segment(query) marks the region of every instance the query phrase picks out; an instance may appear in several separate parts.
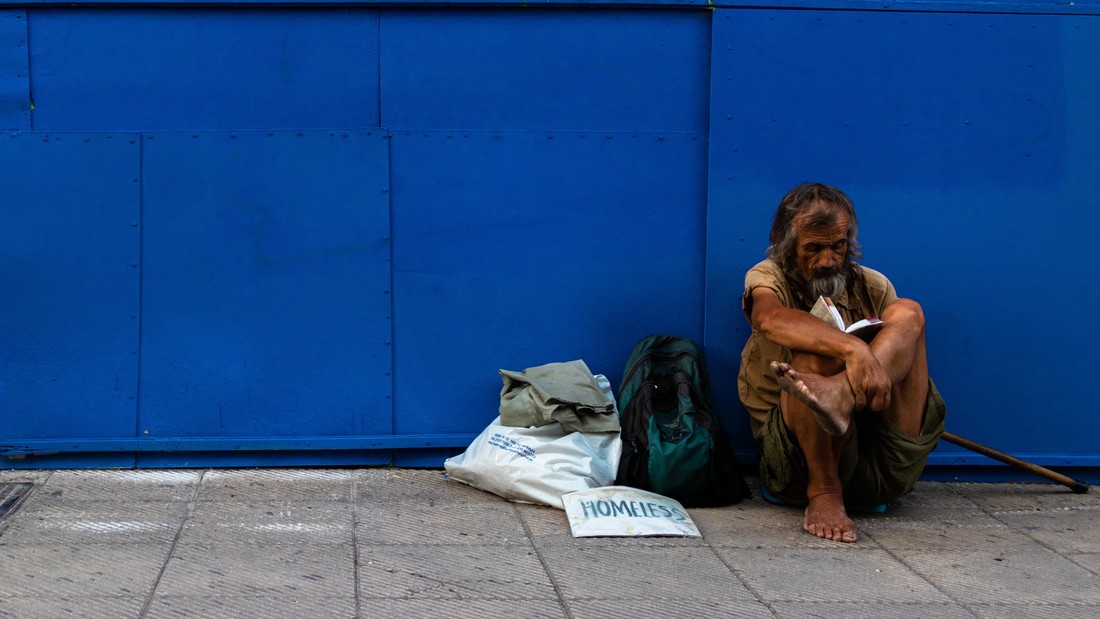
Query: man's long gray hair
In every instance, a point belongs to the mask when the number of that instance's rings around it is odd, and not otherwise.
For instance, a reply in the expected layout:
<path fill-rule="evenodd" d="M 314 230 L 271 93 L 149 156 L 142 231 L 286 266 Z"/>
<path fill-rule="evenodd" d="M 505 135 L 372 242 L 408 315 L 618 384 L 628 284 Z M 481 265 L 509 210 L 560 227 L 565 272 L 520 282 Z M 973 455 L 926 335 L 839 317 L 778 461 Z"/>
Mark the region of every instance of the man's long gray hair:
<path fill-rule="evenodd" d="M 770 245 L 766 254 L 780 265 L 787 276 L 811 300 L 822 294 L 834 296 L 840 293 L 856 273 L 856 260 L 862 256 L 858 239 L 858 222 L 851 200 L 839 189 L 820 183 L 804 183 L 790 190 L 784 197 L 777 208 L 770 235 Z M 797 236 L 795 221 L 801 215 L 808 215 L 810 219 L 803 224 L 810 229 L 826 227 L 835 223 L 838 211 L 848 214 L 847 244 L 848 251 L 840 271 L 835 276 L 808 282 L 799 273 L 795 259 Z"/>

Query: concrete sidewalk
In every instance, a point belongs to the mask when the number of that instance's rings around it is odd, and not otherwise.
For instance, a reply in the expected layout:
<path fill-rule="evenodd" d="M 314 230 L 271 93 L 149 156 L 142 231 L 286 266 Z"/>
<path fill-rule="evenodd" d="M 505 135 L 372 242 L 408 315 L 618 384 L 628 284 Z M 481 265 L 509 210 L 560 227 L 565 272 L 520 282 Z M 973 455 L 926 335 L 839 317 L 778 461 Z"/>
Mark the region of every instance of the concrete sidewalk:
<path fill-rule="evenodd" d="M 113 471 L 0 471 L 0 483 L 34 482 L 24 504 L 0 524 L 0 617 L 467 617 L 659 618 L 664 617 L 1100 617 L 1100 494 L 1075 495 L 1054 485 L 926 483 L 883 515 L 860 517 L 861 541 L 852 545 L 822 541 L 800 531 L 800 510 L 768 506 L 756 498 L 728 508 L 689 510 L 704 536 L 700 539 L 572 539 L 562 510 L 511 503 L 444 478 L 441 471 L 378 468 Z"/>

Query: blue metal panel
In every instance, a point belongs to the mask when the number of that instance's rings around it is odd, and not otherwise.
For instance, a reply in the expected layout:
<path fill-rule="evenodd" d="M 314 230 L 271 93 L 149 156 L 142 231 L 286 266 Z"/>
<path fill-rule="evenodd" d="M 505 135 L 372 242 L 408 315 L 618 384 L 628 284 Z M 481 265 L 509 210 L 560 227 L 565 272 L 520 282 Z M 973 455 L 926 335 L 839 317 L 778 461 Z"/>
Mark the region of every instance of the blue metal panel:
<path fill-rule="evenodd" d="M 195 9 L 130 9 L 39 10 L 31 13 L 32 56 L 36 130 L 171 130 L 372 127 L 378 124 L 377 13 L 373 11 L 330 9 L 297 10 L 271 9 L 256 11 L 199 8 Z"/>
<path fill-rule="evenodd" d="M 0 14 L 0 130 L 29 130 L 30 111 L 27 33 L 27 22 L 25 10 L 2 10 Z"/>
<path fill-rule="evenodd" d="M 377 132 L 251 132 L 247 133 L 149 134 L 144 145 L 144 232 L 142 377 L 140 428 L 147 437 L 298 437 L 390 434 L 391 425 L 388 156 L 387 140 Z"/>
<path fill-rule="evenodd" d="M 616 386 L 634 342 L 649 333 L 664 332 L 702 338 L 706 140 L 695 134 L 409 132 L 393 135 L 393 166 L 396 423 L 397 432 L 480 432 L 497 414 L 501 384 L 497 369 L 522 369 L 543 363 L 583 358 L 594 372 L 606 374 Z"/>
<path fill-rule="evenodd" d="M 0 279 L 8 291 L 0 310 L 0 440 L 53 438 L 134 436 L 136 419 L 138 331 L 139 191 L 139 147 L 135 136 L 27 134 L 0 136 L 0 219 Z M 132 458 L 116 458 L 114 465 L 132 463 Z"/>
<path fill-rule="evenodd" d="M 533 6 L 582 9 L 587 10 L 617 6 L 630 10 L 639 6 L 666 9 L 730 8 L 809 9 L 844 9 L 889 12 L 960 12 L 1050 14 L 1100 14 L 1100 0 L 1077 0 L 1068 2 L 1063 0 L 894 0 L 887 2 L 875 0 L 630 0 L 549 0 L 524 3 L 523 7 Z M 314 6 L 340 6 L 357 7 L 376 4 L 367 0 L 205 0 L 201 2 L 182 3 L 178 0 L 0 0 L 0 6 L 116 6 L 121 7 L 189 4 L 199 6 Z M 389 0 L 384 4 L 391 6 L 430 8 L 459 5 L 466 7 L 517 7 L 516 0 Z"/>
<path fill-rule="evenodd" d="M 995 15 L 895 14 L 794 11 L 718 11 L 715 16 L 708 263 L 707 341 L 719 371 L 733 376 L 748 329 L 738 306 L 744 271 L 763 256 L 770 220 L 780 196 L 799 180 L 818 180 L 839 185 L 853 197 L 860 217 L 866 264 L 888 273 L 901 293 L 923 302 L 929 322 L 929 347 L 933 375 L 949 403 L 949 430 L 1027 457 L 1094 453 L 1100 423 L 1080 393 L 1065 384 L 1067 365 L 1086 377 L 1100 370 L 1093 352 L 1100 346 L 1100 330 L 1071 327 L 1100 303 L 1096 286 L 1082 285 L 1076 267 L 1094 262 L 1087 250 L 1098 221 L 1092 185 L 1100 165 L 1095 143 L 1100 137 L 1100 93 L 1094 76 L 1100 73 L 1100 22 L 1087 18 Z M 959 449 L 944 445 L 933 456 L 932 463 L 954 463 Z M 1037 320 L 1064 326 L 1071 331 L 1055 336 Z M 737 402 L 731 383 L 719 393 L 724 402 Z"/>
<path fill-rule="evenodd" d="M 674 12 L 605 10 L 567 11 L 514 10 L 477 12 L 440 10 L 429 12 L 384 12 L 381 25 L 382 89 L 382 124 L 390 129 L 551 130 L 706 131 L 709 17 L 706 11 Z"/>

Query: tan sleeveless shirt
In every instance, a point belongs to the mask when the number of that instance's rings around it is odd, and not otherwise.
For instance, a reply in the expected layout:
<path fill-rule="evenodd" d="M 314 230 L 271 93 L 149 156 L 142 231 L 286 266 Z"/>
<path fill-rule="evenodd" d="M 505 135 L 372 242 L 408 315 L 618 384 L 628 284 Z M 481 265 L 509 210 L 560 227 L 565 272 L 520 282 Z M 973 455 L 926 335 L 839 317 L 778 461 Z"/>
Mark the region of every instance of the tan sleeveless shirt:
<path fill-rule="evenodd" d="M 780 388 L 769 366 L 771 361 L 789 362 L 791 356 L 790 351 L 766 339 L 754 328 L 742 352 L 738 386 L 739 396 L 749 414 L 754 437 L 760 428 L 767 414 L 779 404 Z M 850 284 L 847 290 L 839 296 L 831 298 L 847 324 L 869 317 L 880 317 L 886 306 L 898 298 L 894 287 L 884 275 L 870 268 L 858 266 L 857 270 L 863 276 Z M 792 291 L 778 263 L 771 259 L 766 259 L 749 270 L 745 278 L 745 291 L 742 298 L 742 309 L 751 325 L 752 291 L 760 286 L 775 292 L 782 304 L 786 307 L 808 311 L 810 306 Z"/>

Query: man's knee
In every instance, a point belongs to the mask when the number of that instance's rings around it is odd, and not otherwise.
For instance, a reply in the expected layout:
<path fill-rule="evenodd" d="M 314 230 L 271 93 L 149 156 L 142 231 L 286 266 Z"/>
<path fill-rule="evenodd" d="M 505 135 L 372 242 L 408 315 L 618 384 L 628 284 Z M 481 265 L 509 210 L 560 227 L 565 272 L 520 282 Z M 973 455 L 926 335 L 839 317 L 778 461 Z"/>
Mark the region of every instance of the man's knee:
<path fill-rule="evenodd" d="M 884 322 L 888 324 L 900 322 L 909 323 L 923 330 L 925 326 L 925 317 L 923 309 L 919 303 L 914 300 L 905 298 L 899 298 L 888 306 L 884 311 L 882 318 Z"/>
<path fill-rule="evenodd" d="M 811 373 L 823 376 L 831 376 L 840 372 L 845 368 L 841 360 L 826 356 L 803 352 L 792 351 L 791 366 L 797 370 Z"/>

